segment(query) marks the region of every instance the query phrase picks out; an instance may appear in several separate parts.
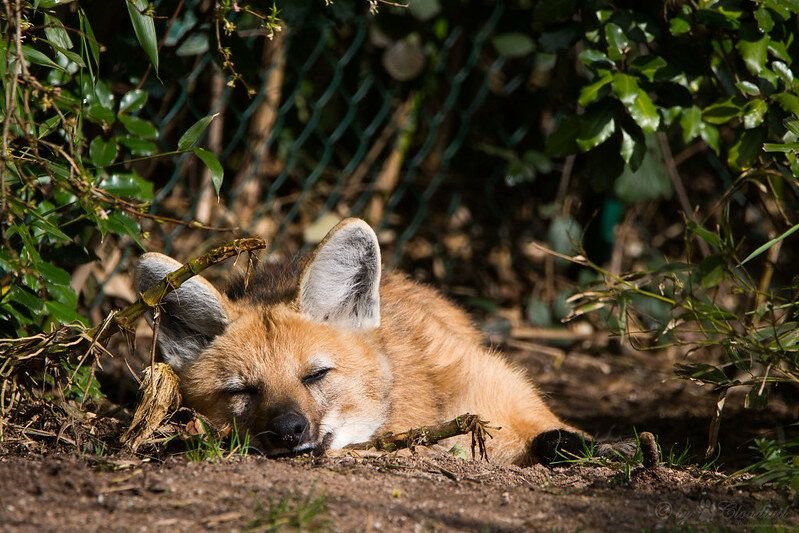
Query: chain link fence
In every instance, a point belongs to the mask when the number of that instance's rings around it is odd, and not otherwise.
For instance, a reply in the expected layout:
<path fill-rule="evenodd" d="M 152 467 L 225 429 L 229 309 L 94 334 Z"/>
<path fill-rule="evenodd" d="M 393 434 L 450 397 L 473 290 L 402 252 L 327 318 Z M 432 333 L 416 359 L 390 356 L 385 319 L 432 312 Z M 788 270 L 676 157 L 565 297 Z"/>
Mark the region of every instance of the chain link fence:
<path fill-rule="evenodd" d="M 256 94 L 247 97 L 241 87 L 227 86 L 228 74 L 219 70 L 212 50 L 197 56 L 189 72 L 163 87 L 164 98 L 155 120 L 163 132 L 180 131 L 208 113 L 220 113 L 209 132 L 208 146 L 218 154 L 227 171 L 222 203 L 217 204 L 210 180 L 195 176 L 203 170 L 194 167 L 188 156 L 176 162 L 152 205 L 156 214 L 170 208 L 170 198 L 185 196 L 190 201 L 182 213 L 185 220 L 197 219 L 212 225 L 233 226 L 268 237 L 274 248 L 281 248 L 297 236 L 295 228 L 307 228 L 341 216 L 363 216 L 381 232 L 392 248 L 391 264 L 402 258 L 408 242 L 442 209 L 453 212 L 463 200 L 464 188 L 473 188 L 470 179 L 501 183 L 505 165 L 500 163 L 491 175 L 471 175 L 476 139 L 501 143 L 512 148 L 525 137 L 527 125 L 507 134 L 501 125 L 489 136 L 487 131 L 486 102 L 500 98 L 523 84 L 524 79 L 502 79 L 505 60 L 490 44 L 505 10 L 503 1 L 482 7 L 482 16 L 468 18 L 480 23 L 454 24 L 429 31 L 421 21 L 408 39 L 393 41 L 367 16 L 356 16 L 343 23 L 329 18 L 320 7 L 310 3 L 302 14 L 293 14 L 286 30 L 271 42 L 260 36 L 244 37 L 241 50 L 233 50 L 235 62 L 245 53 L 249 56 L 243 75 Z M 162 235 L 167 252 L 187 229 L 179 227 Z M 306 242 L 318 236 L 306 233 Z"/>

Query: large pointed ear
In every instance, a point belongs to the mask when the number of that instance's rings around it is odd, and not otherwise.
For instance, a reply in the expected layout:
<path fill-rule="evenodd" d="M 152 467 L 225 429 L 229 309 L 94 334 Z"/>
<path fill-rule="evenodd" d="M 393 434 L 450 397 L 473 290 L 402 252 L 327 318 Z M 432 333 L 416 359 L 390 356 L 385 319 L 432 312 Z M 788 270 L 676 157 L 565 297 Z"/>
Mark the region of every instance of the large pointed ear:
<path fill-rule="evenodd" d="M 214 338 L 223 332 L 229 320 L 226 310 L 226 299 L 206 280 L 200 276 L 195 276 L 182 284 L 180 288 L 168 294 L 161 302 L 160 325 L 158 336 L 158 343 L 165 360 L 171 366 L 177 370 L 182 370 L 195 359 Z M 140 259 L 135 272 L 135 286 L 138 293 L 145 291 L 159 282 L 168 274 L 181 267 L 182 264 L 167 256 L 157 253 L 146 253 Z"/>
<path fill-rule="evenodd" d="M 377 238 L 371 227 L 364 220 L 350 218 L 344 220 L 331 230 L 316 249 L 304 270 L 301 277 L 298 295 L 299 311 L 315 320 L 353 329 L 370 329 L 380 326 L 380 302 L 379 289 L 381 273 L 381 256 Z"/>

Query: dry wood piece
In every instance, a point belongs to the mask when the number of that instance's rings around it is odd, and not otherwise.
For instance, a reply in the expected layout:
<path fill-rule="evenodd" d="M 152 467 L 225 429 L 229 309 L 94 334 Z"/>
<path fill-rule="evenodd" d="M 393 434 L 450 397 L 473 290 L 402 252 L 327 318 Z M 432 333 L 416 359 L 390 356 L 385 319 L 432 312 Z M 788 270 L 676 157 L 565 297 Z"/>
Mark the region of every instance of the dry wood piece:
<path fill-rule="evenodd" d="M 348 445 L 345 449 L 364 450 L 372 448 L 385 452 L 392 452 L 406 448 L 412 449 L 416 446 L 429 446 L 448 438 L 471 433 L 471 451 L 474 459 L 477 450 L 481 459 L 488 461 L 488 457 L 485 445 L 485 437 L 493 438 L 488 429 L 501 429 L 488 426 L 489 422 L 483 420 L 478 416 L 466 413 L 451 420 L 440 424 L 420 427 L 396 434 L 390 433 L 377 436 L 365 442 Z"/>
<path fill-rule="evenodd" d="M 169 365 L 162 363 L 157 363 L 145 369 L 144 378 L 140 387 L 141 397 L 130 426 L 122 437 L 121 442 L 135 452 L 154 432 L 158 428 L 170 409 L 175 409 L 180 405 L 179 379 Z"/>
<path fill-rule="evenodd" d="M 639 436 L 639 443 L 642 454 L 643 466 L 648 469 L 656 468 L 659 463 L 659 459 L 658 446 L 654 435 L 649 432 L 642 432 Z"/>

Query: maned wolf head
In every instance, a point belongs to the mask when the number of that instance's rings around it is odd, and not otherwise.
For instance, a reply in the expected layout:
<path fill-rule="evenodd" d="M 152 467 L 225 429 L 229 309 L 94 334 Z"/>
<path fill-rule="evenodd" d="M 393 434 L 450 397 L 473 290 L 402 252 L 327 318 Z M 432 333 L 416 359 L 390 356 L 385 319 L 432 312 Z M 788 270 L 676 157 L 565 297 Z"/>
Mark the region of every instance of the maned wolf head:
<path fill-rule="evenodd" d="M 386 421 L 392 377 L 374 330 L 380 325 L 380 299 L 381 259 L 376 233 L 363 221 L 349 218 L 333 229 L 308 259 L 284 267 L 264 269 L 254 275 L 246 292 L 242 280 L 232 283 L 224 295 L 199 275 L 189 280 L 163 300 L 158 338 L 163 357 L 178 373 L 186 402 L 220 426 L 234 422 L 246 428 L 267 453 L 299 452 L 312 449 L 337 448 L 367 439 Z M 136 289 L 143 292 L 181 265 L 173 259 L 156 252 L 143 255 L 136 271 Z"/>

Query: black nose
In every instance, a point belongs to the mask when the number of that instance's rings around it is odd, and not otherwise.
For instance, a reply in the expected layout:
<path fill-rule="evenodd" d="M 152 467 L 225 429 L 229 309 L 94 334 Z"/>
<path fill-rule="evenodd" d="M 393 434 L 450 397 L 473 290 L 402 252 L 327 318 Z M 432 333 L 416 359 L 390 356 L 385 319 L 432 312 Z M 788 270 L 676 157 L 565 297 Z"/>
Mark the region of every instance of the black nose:
<path fill-rule="evenodd" d="M 308 431 L 309 425 L 308 420 L 302 415 L 293 411 L 275 417 L 269 424 L 269 428 L 272 433 L 271 439 L 277 446 L 291 448 L 301 443 Z"/>

